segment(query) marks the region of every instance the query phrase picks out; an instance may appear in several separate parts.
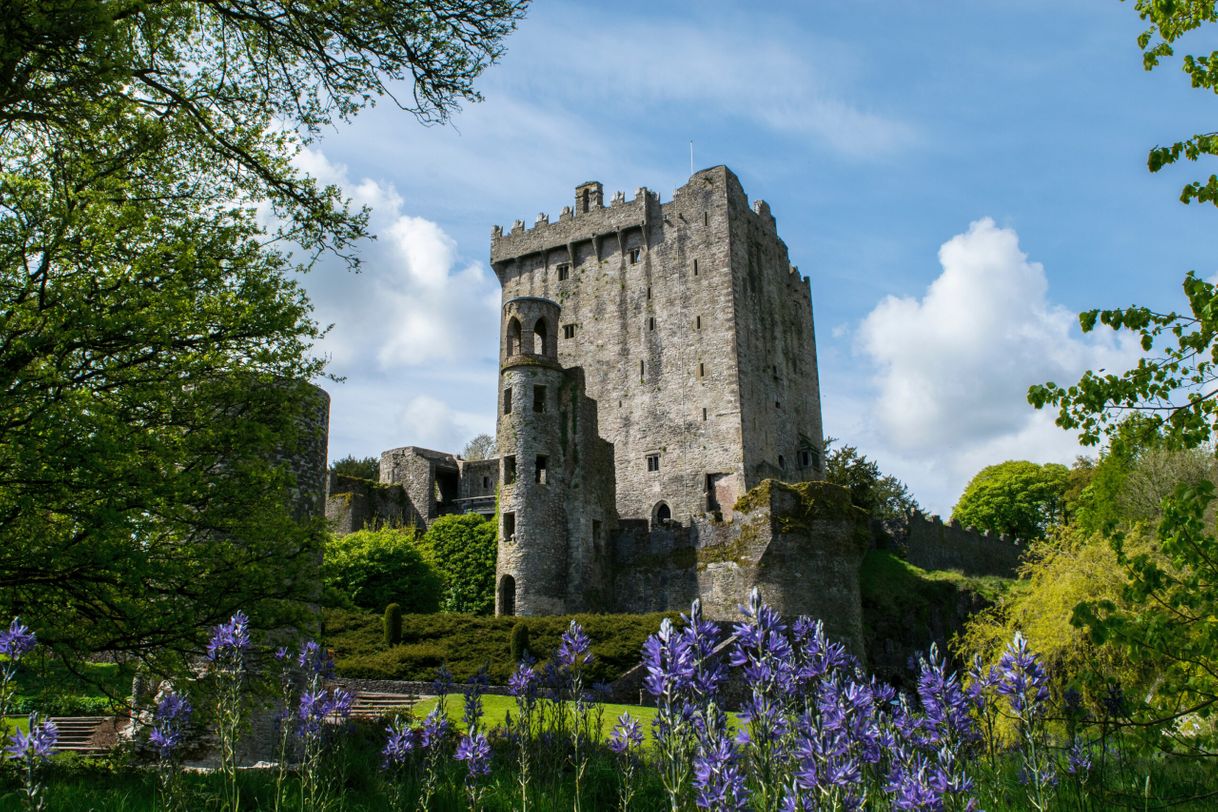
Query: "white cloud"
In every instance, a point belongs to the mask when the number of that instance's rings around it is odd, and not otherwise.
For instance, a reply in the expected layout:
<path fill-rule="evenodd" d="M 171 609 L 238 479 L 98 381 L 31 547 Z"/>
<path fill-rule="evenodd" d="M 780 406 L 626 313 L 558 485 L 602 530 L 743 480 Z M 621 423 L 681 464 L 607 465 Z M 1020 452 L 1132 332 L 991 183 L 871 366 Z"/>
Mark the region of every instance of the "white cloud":
<path fill-rule="evenodd" d="M 942 245 L 938 255 L 943 270 L 920 298 L 887 296 L 863 319 L 856 336 L 856 348 L 875 365 L 872 399 L 855 404 L 860 415 L 847 438 L 880 460 L 881 466 L 915 485 L 918 497 L 945 513 L 968 479 L 983 466 L 1013 458 L 1068 462 L 1080 451 L 1073 436 L 1053 426 L 1052 413 L 1034 411 L 1025 400 L 1029 385 L 1050 380 L 1070 384 L 1088 369 L 1124 370 L 1134 363 L 1139 351 L 1133 337 L 1101 333 L 1082 336 L 1077 327 L 1077 315 L 1050 301 L 1044 268 L 1021 251 L 1016 232 L 985 217 Z"/>
<path fill-rule="evenodd" d="M 489 414 L 464 411 L 453 408 L 446 403 L 434 397 L 422 395 L 409 400 L 398 416 L 398 423 L 403 433 L 408 438 L 407 444 L 459 453 L 470 439 L 480 433 L 494 434 L 494 418 Z"/>

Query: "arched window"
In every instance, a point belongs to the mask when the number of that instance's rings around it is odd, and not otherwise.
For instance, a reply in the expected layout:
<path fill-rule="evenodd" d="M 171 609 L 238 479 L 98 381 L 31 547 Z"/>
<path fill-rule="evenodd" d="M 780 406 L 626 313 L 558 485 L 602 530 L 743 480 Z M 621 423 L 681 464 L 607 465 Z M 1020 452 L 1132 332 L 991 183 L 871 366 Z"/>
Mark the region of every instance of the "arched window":
<path fill-rule="evenodd" d="M 511 616 L 515 614 L 515 583 L 514 578 L 510 575 L 505 575 L 500 579 L 499 592 L 499 614 L 502 616 Z"/>
<path fill-rule="evenodd" d="M 507 334 L 507 356 L 517 355 L 521 351 L 522 328 L 519 320 L 513 316 L 508 323 Z"/>
<path fill-rule="evenodd" d="M 548 329 L 544 318 L 538 318 L 533 328 L 534 338 L 533 336 L 534 344 L 533 352 L 539 355 L 548 355 Z"/>

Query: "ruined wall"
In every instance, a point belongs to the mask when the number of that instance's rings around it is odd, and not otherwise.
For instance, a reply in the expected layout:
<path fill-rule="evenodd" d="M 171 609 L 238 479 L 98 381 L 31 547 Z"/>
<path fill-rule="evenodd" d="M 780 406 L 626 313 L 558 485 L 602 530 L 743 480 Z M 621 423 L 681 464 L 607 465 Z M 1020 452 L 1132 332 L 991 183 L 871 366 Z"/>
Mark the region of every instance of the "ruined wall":
<path fill-rule="evenodd" d="M 330 473 L 328 479 L 325 514 L 332 532 L 342 535 L 367 528 L 412 526 L 423 527 L 423 522 L 401 486 L 377 483 L 359 478 Z"/>
<path fill-rule="evenodd" d="M 944 524 L 938 516 L 927 516 L 916 512 L 910 516 L 906 538 L 897 541 L 907 561 L 919 567 L 930 570 L 959 570 L 969 575 L 993 575 L 1005 577 L 1015 577 L 1024 549 L 1017 541 L 993 534 L 962 527 L 957 523 Z"/>
<path fill-rule="evenodd" d="M 615 584 L 618 611 L 685 610 L 694 597 L 700 597 L 706 617 L 715 620 L 735 620 L 755 585 L 769 605 L 788 617 L 803 615 L 822 619 L 831 637 L 846 644 L 859 657 L 865 656 L 859 569 L 871 542 L 866 514 L 850 504 L 847 490 L 821 481 L 791 485 L 767 480 L 740 500 L 733 522 L 694 521 L 690 527 L 647 528 L 639 522 L 626 523 L 614 540 Z"/>
<path fill-rule="evenodd" d="M 380 460 L 379 479 L 380 483 L 401 485 L 410 503 L 426 527 L 442 514 L 456 511 L 456 503 L 460 490 L 460 479 L 458 461 L 452 454 L 411 446 L 406 446 L 382 452 Z"/>
<path fill-rule="evenodd" d="M 585 184 L 578 189 L 576 203 L 551 224 L 545 215 L 528 231 L 519 220 L 508 235 L 497 228 L 492 236 L 491 257 L 506 301 L 518 296 L 542 296 L 558 302 L 562 309 L 557 355 L 562 366 L 584 368 L 588 395 L 597 401 L 602 435 L 614 445 L 618 513 L 623 517 L 651 518 L 663 502 L 674 518 L 686 522 L 707 512 L 708 481 L 714 476 L 721 506 L 728 510 L 745 485 L 740 387 L 742 378 L 765 376 L 756 398 L 789 403 L 774 423 L 790 428 L 761 453 L 777 466 L 775 449 L 791 447 L 787 465 L 796 466 L 799 457 L 797 436 L 821 442 L 809 303 L 804 321 L 792 322 L 789 290 L 791 274 L 782 241 L 758 235 L 747 244 L 760 247 L 752 272 L 760 280 L 745 316 L 738 316 L 736 299 L 751 283 L 734 281 L 748 275 L 748 246 L 739 258 L 733 244 L 733 222 L 744 216 L 751 225 L 765 220 L 751 211 L 734 175 L 723 166 L 697 173 L 662 206 L 657 194 L 641 188 L 629 203 L 621 195 L 602 209 L 600 184 Z M 775 398 L 772 362 L 741 370 L 740 361 L 761 363 L 761 350 L 737 351 L 740 330 L 762 329 L 761 317 L 775 307 L 779 302 L 775 324 L 792 325 L 763 330 L 765 338 L 803 332 L 783 358 Z M 793 467 L 787 478 L 800 478 Z"/>

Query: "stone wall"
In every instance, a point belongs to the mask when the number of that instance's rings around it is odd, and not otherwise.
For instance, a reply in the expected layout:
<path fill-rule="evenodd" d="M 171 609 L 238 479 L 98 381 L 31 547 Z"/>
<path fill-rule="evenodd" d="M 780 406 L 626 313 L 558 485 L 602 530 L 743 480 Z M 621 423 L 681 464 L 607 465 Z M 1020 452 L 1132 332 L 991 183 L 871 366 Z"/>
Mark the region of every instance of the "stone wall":
<path fill-rule="evenodd" d="M 926 570 L 958 570 L 969 575 L 992 575 L 1006 577 L 1015 577 L 1025 548 L 1018 541 L 990 533 L 962 527 L 956 521 L 946 524 L 937 516 L 928 516 L 915 512 L 910 518 L 904 539 L 898 539 L 898 547 L 909 562 Z"/>

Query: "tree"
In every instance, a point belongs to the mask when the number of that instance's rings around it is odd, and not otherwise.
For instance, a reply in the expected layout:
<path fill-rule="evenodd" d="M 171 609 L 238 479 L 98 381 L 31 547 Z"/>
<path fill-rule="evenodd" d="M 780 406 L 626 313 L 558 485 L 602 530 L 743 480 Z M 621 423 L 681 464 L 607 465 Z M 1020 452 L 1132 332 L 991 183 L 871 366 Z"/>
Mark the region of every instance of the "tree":
<path fill-rule="evenodd" d="M 413 528 L 387 528 L 364 530 L 333 537 L 327 542 L 322 572 L 325 585 L 342 598 L 363 609 L 381 612 L 390 604 L 398 604 L 403 613 L 430 613 L 438 610 L 442 592 L 442 579 L 437 571 L 418 549 Z"/>
<path fill-rule="evenodd" d="M 496 442 L 494 437 L 483 432 L 471 439 L 466 445 L 460 456 L 467 460 L 482 460 L 491 458 L 497 454 Z"/>
<path fill-rule="evenodd" d="M 441 607 L 443 611 L 479 614 L 490 614 L 494 609 L 494 591 L 496 560 L 496 525 L 478 514 L 443 515 L 433 523 L 424 536 L 422 545 L 444 580 L 445 595 Z"/>
<path fill-rule="evenodd" d="M 354 477 L 367 480 L 375 481 L 379 480 L 379 459 L 375 457 L 356 458 L 352 455 L 348 455 L 330 464 L 330 471 L 336 474 Z"/>
<path fill-rule="evenodd" d="M 827 438 L 826 443 L 825 480 L 850 490 L 852 503 L 866 511 L 872 518 L 883 521 L 902 520 L 920 506 L 909 492 L 907 486 L 894 476 L 881 474 L 877 463 L 860 454 L 856 447 L 849 445 L 833 448 L 834 438 Z"/>
<path fill-rule="evenodd" d="M 1042 465 L 1026 461 L 1008 461 L 984 468 L 970 480 L 952 513 L 952 519 L 964 525 L 991 531 L 1023 540 L 1044 539 L 1047 529 L 1063 519 L 1064 496 L 1070 483 L 1070 471 L 1063 465 L 1052 463 Z"/>
<path fill-rule="evenodd" d="M 423 121 L 444 121 L 463 99 L 477 100 L 472 82 L 500 53 L 525 4 L 511 0 L 442 0 L 384 3 L 333 3 L 320 0 L 17 0 L 0 19 L 0 614 L 20 613 L 38 625 L 40 638 L 64 654 L 106 649 L 140 655 L 194 651 L 207 628 L 243 607 L 262 628 L 291 622 L 314 596 L 321 529 L 295 515 L 283 496 L 295 485 L 288 460 L 308 438 L 297 431 L 317 402 L 306 382 L 323 370 L 308 348 L 321 334 L 302 291 L 289 275 L 328 250 L 355 264 L 354 243 L 365 235 L 365 216 L 295 167 L 292 157 L 325 127 L 386 96 Z"/>
<path fill-rule="evenodd" d="M 1097 642 L 1119 646 L 1142 661 L 1162 666 L 1159 703 L 1151 717 L 1139 720 L 1169 732 L 1183 715 L 1212 716 L 1218 704 L 1218 595 L 1218 541 L 1211 532 L 1215 485 L 1208 479 L 1180 483 L 1162 503 L 1150 548 L 1130 547 L 1128 533 L 1117 531 L 1111 539 L 1118 563 L 1129 580 L 1118 600 L 1102 599 L 1082 602 L 1074 616 Z M 1145 307 L 1088 311 L 1079 316 L 1084 332 L 1100 324 L 1138 334 L 1145 354 L 1134 369 L 1122 374 L 1088 372 L 1075 384 L 1064 388 L 1052 382 L 1031 387 L 1027 398 L 1036 407 L 1056 406 L 1058 425 L 1079 431 L 1082 442 L 1094 444 L 1119 435 L 1118 428 L 1129 413 L 1140 414 L 1170 448 L 1203 448 L 1211 455 L 1218 414 L 1218 288 L 1189 271 L 1183 283 L 1188 313 L 1161 313 Z M 1137 0 L 1135 8 L 1148 27 L 1138 40 L 1146 70 L 1153 70 L 1174 54 L 1174 45 L 1183 35 L 1218 21 L 1218 5 L 1211 0 Z M 1154 173 L 1185 158 L 1193 162 L 1218 153 L 1218 134 L 1209 132 L 1149 150 L 1148 167 Z M 1181 65 L 1195 87 L 1218 92 L 1218 52 L 1206 55 L 1184 55 Z M 1181 202 L 1218 204 L 1218 177 L 1212 174 L 1206 180 L 1188 182 L 1180 195 Z"/>

